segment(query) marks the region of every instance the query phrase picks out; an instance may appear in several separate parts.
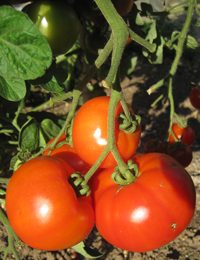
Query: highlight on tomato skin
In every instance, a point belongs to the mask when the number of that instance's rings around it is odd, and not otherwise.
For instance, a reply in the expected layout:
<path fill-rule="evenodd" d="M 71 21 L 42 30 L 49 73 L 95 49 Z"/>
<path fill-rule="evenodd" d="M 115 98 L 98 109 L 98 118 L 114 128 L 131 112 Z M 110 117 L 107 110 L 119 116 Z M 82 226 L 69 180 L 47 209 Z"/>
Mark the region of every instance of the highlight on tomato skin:
<path fill-rule="evenodd" d="M 94 225 L 94 209 L 93 211 L 91 196 L 87 196 L 77 197 L 76 193 L 68 180 L 71 175 L 75 171 L 71 166 L 61 159 L 54 156 L 40 156 L 23 164 L 12 176 L 7 187 L 6 198 L 6 210 L 9 221 L 13 229 L 20 239 L 32 248 L 51 251 L 65 249 L 77 244 L 86 238 L 91 231 Z"/>
<path fill-rule="evenodd" d="M 133 161 L 137 163 L 139 170 L 139 175 L 134 182 L 126 186 L 120 186 L 111 180 L 112 169 L 106 169 L 97 175 L 92 184 L 92 195 L 95 214 L 95 223 L 98 230 L 104 239 L 113 245 L 124 250 L 141 253 L 153 250 L 163 246 L 169 243 L 182 233 L 189 224 L 194 215 L 196 202 L 196 196 L 194 184 L 188 172 L 175 160 L 166 154 L 158 153 L 149 153 L 147 154 L 137 154 Z"/>

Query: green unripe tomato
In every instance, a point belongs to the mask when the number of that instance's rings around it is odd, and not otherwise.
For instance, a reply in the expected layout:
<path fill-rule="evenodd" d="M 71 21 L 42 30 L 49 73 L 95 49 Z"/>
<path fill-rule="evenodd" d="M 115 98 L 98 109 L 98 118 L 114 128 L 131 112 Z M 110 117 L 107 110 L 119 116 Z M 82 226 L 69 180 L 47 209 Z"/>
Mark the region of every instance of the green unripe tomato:
<path fill-rule="evenodd" d="M 65 53 L 73 46 L 77 39 L 79 32 L 79 28 L 80 26 L 78 17 L 76 12 L 73 7 L 63 0 L 55 0 L 57 1 L 49 0 L 39 0 L 27 6 L 25 11 L 30 18 L 36 25 L 48 42 L 52 50 L 53 55 L 57 56 Z"/>

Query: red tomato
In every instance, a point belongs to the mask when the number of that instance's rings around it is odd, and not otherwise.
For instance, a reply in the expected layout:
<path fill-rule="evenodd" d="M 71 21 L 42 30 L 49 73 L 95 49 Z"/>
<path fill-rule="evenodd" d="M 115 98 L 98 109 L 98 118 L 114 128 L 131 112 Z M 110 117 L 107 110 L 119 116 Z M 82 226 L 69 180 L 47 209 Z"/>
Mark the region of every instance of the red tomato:
<path fill-rule="evenodd" d="M 191 90 L 189 98 L 190 98 L 190 101 L 193 107 L 197 109 L 200 109 L 200 87 L 197 86 L 195 87 Z"/>
<path fill-rule="evenodd" d="M 81 159 L 77 154 L 74 148 L 67 144 L 65 144 L 53 150 L 52 150 L 50 154 L 50 155 L 58 157 L 62 159 L 70 165 L 74 169 L 82 174 L 86 174 L 87 172 L 91 167 L 91 165 L 90 165 Z M 61 142 L 66 140 L 66 136 L 64 132 L 61 137 L 59 139 L 57 143 L 57 144 Z M 42 154 L 44 155 L 48 155 L 49 148 Z M 56 138 L 52 138 L 47 144 L 48 145 Z"/>
<path fill-rule="evenodd" d="M 172 126 L 172 130 L 177 139 L 183 141 L 181 142 L 185 143 L 189 145 L 192 145 L 195 139 L 195 134 L 194 130 L 190 127 L 188 126 L 184 128 L 181 127 L 176 123 L 175 122 Z M 175 140 L 172 134 L 171 135 L 170 133 L 168 142 L 171 143 L 175 143 Z"/>
<path fill-rule="evenodd" d="M 165 149 L 165 147 L 161 140 L 156 140 L 152 139 L 148 141 L 147 141 L 144 147 L 143 151 L 146 155 L 146 153 L 150 153 L 157 152 L 164 153 Z"/>
<path fill-rule="evenodd" d="M 113 169 L 106 169 L 96 176 L 93 182 L 92 189 L 92 195 L 95 208 L 95 218 L 96 226 L 101 235 L 111 244 L 122 249 L 135 252 L 147 252 L 163 246 L 167 244 L 178 236 L 189 224 L 194 214 L 196 198 L 195 193 L 195 188 L 192 179 L 186 170 L 172 158 L 165 154 L 157 153 L 151 153 L 137 156 L 137 162 L 139 169 L 139 175 L 134 183 L 124 186 L 120 186 L 110 179 Z"/>
<path fill-rule="evenodd" d="M 166 153 L 175 159 L 185 168 L 191 163 L 193 157 L 191 147 L 188 145 L 184 143 L 177 143 L 177 145 L 172 144 L 167 147 Z"/>
<path fill-rule="evenodd" d="M 71 174 L 75 172 L 73 168 L 61 159 L 53 156 L 41 156 L 24 163 L 13 175 L 10 180 L 7 188 L 6 197 L 6 209 L 9 221 L 13 229 L 22 240 L 31 247 L 42 250 L 59 250 L 67 248 L 77 244 L 87 237 L 94 225 L 94 212 L 92 206 L 91 196 L 87 197 L 77 197 L 74 190 L 68 181 Z"/>
<path fill-rule="evenodd" d="M 108 108 L 110 99 L 111 98 L 107 96 L 103 96 L 92 99 L 88 101 L 80 108 L 75 117 L 72 130 L 72 137 L 73 143 L 75 150 L 80 157 L 85 161 L 90 164 L 94 164 L 103 151 L 107 144 L 107 122 Z M 137 148 L 140 140 L 141 130 L 141 125 L 139 125 L 134 133 L 128 134 L 123 131 L 119 129 L 119 126 L 117 120 L 117 115 L 123 112 L 123 109 L 120 102 L 118 102 L 116 107 L 115 116 L 115 129 L 116 145 L 119 152 L 123 160 L 125 161 L 133 155 Z M 111 152 L 109 153 L 100 166 L 100 167 L 105 168 L 111 168 L 116 166 L 117 164 Z"/>

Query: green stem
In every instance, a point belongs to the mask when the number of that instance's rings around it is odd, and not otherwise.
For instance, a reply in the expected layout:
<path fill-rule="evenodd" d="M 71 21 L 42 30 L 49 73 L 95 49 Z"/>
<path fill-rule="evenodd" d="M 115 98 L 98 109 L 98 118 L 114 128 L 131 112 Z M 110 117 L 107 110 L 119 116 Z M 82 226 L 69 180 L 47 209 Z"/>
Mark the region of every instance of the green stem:
<path fill-rule="evenodd" d="M 14 133 L 14 129 L 2 129 L 1 131 L 0 129 L 0 134 L 10 134 Z"/>
<path fill-rule="evenodd" d="M 108 116 L 107 123 L 108 121 L 107 128 L 107 134 L 108 132 L 107 139 L 107 144 L 104 150 L 100 156 L 95 163 L 87 173 L 85 176 L 85 180 L 86 182 L 90 179 L 93 174 L 98 168 L 109 152 L 113 152 L 112 153 L 116 160 L 120 170 L 123 174 L 124 171 L 128 169 L 128 167 L 124 162 L 121 157 L 116 147 L 115 140 L 115 115 L 115 111 L 117 103 L 121 98 L 121 92 L 120 92 L 116 90 L 112 90 L 111 99 L 110 97 L 108 112 Z"/>
<path fill-rule="evenodd" d="M 34 112 L 39 110 L 43 108 L 48 105 L 49 105 L 53 106 L 56 102 L 63 101 L 67 99 L 72 97 L 72 93 L 74 92 L 71 91 L 67 93 L 60 96 L 58 96 L 54 97 L 40 105 L 34 108 L 27 112 Z"/>
<path fill-rule="evenodd" d="M 151 107 L 154 107 L 164 96 L 164 94 L 161 94 L 151 105 Z"/>
<path fill-rule="evenodd" d="M 176 54 L 170 70 L 168 75 L 164 78 L 159 81 L 148 89 L 147 91 L 149 95 L 164 84 L 164 83 L 169 81 L 174 75 L 178 66 L 179 61 L 182 55 L 184 44 L 189 27 L 192 19 L 192 15 L 194 7 L 195 0 L 190 0 L 190 4 L 188 10 L 187 16 L 182 30 L 179 35 L 178 45 L 177 46 L 176 50 Z"/>
<path fill-rule="evenodd" d="M 106 61 L 112 50 L 113 41 L 113 37 L 111 33 L 111 36 L 104 48 L 100 53 L 93 65 L 92 65 L 87 73 L 81 82 L 77 85 L 75 89 L 81 90 L 82 91 L 97 71 L 105 61 Z"/>
<path fill-rule="evenodd" d="M 192 19 L 192 16 L 194 8 L 194 4 L 195 0 L 190 0 L 190 4 L 189 6 L 187 15 L 185 23 L 181 32 L 180 35 L 177 47 L 175 59 L 174 60 L 171 69 L 169 73 L 170 75 L 174 75 L 178 66 L 179 61 L 181 57 L 185 40 L 187 33 L 188 30 Z"/>
<path fill-rule="evenodd" d="M 175 5 L 167 9 L 167 12 L 169 12 L 174 9 L 178 7 L 187 3 L 188 3 L 188 0 L 184 0 L 183 2 L 175 4 Z"/>
<path fill-rule="evenodd" d="M 156 45 L 155 43 L 153 44 L 147 41 L 138 35 L 130 29 L 129 30 L 130 38 L 134 41 L 136 42 L 147 49 L 152 53 L 156 51 Z"/>
<path fill-rule="evenodd" d="M 155 16 L 163 16 L 165 17 L 171 14 L 173 14 L 186 11 L 188 10 L 188 7 L 187 6 L 185 7 L 174 10 L 172 10 L 178 7 L 187 3 L 188 3 L 188 0 L 186 0 L 181 3 L 179 3 L 169 8 L 164 11 L 158 12 L 154 12 L 150 15 Z"/>
<path fill-rule="evenodd" d="M 122 94 L 121 92 L 121 97 L 120 101 L 124 111 L 125 115 L 128 119 L 130 121 L 132 121 L 132 119 L 130 111 L 128 107 L 125 99 L 123 95 Z"/>
<path fill-rule="evenodd" d="M 196 12 L 200 17 L 200 9 L 199 11 L 200 7 L 200 4 L 197 4 L 197 0 L 195 0 L 195 8 Z"/>
<path fill-rule="evenodd" d="M 173 121 L 173 117 L 175 112 L 174 109 L 174 102 L 172 88 L 172 78 L 169 78 L 168 91 L 168 96 L 170 103 L 170 119 L 169 132 L 171 132 Z"/>
<path fill-rule="evenodd" d="M 128 28 L 122 17 L 118 14 L 111 1 L 111 0 L 104 1 L 100 0 L 95 0 L 96 3 L 111 27 L 114 41 L 113 40 L 114 48 L 113 46 L 112 61 L 112 65 L 106 79 L 107 86 L 111 88 L 112 84 L 115 80 L 116 75 L 120 62 L 126 43 L 129 33 Z"/>
<path fill-rule="evenodd" d="M 24 107 L 24 100 L 22 99 L 19 104 L 17 111 L 15 114 L 15 117 L 12 122 L 13 126 L 20 132 L 21 129 L 20 128 L 17 122 L 18 118 L 22 108 Z"/>

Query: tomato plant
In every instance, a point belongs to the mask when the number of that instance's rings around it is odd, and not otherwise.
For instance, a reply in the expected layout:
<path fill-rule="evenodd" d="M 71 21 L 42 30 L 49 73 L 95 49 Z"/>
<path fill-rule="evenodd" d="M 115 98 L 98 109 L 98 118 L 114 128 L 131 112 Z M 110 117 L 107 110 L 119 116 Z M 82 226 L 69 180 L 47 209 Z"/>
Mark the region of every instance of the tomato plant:
<path fill-rule="evenodd" d="M 180 141 L 180 140 L 184 143 L 189 144 L 187 145 L 192 145 L 195 139 L 195 134 L 194 130 L 190 127 L 189 126 L 185 127 L 182 127 L 177 124 L 179 123 L 174 123 L 172 126 L 172 130 L 174 134 L 178 141 Z M 175 141 L 175 140 L 172 134 L 171 135 L 170 133 L 168 142 L 170 143 L 174 143 Z"/>
<path fill-rule="evenodd" d="M 61 250 L 75 245 L 85 239 L 92 229 L 94 224 L 94 213 L 91 201 L 91 197 L 77 197 L 75 191 L 70 184 L 68 180 L 71 174 L 75 172 L 73 168 L 61 159 L 54 156 L 40 156 L 25 163 L 14 173 L 9 182 L 6 194 L 6 207 L 8 218 L 12 227 L 16 233 L 25 243 L 34 248 L 44 250 Z"/>
<path fill-rule="evenodd" d="M 152 139 L 148 141 L 147 141 L 144 146 L 143 151 L 145 154 L 148 153 L 159 152 L 164 153 L 165 149 L 165 147 L 161 140 L 156 140 Z"/>
<path fill-rule="evenodd" d="M 194 108 L 199 109 L 200 109 L 200 87 L 197 86 L 195 87 L 191 90 L 189 98 L 191 103 Z"/>
<path fill-rule="evenodd" d="M 191 163 L 193 157 L 191 148 L 188 144 L 180 142 L 179 143 L 171 144 L 169 144 L 166 150 L 166 154 L 167 154 L 174 158 L 175 159 L 185 168 Z"/>
<path fill-rule="evenodd" d="M 106 96 L 103 96 L 92 99 L 88 101 L 80 108 L 75 117 L 73 124 L 72 133 L 72 137 L 73 143 L 75 150 L 80 157 L 85 161 L 93 165 L 103 151 L 107 144 L 107 121 L 108 109 L 110 97 Z M 118 115 L 124 111 L 119 101 L 116 106 L 115 115 L 115 129 L 116 145 L 118 150 L 124 161 L 128 159 L 133 155 L 137 148 L 140 140 L 141 129 L 141 125 L 139 124 L 135 131 L 130 134 L 126 133 L 122 130 L 120 130 L 117 120 Z M 113 167 L 117 165 L 117 164 L 111 152 L 109 152 L 100 167 L 104 168 Z"/>
<path fill-rule="evenodd" d="M 189 224 L 193 216 L 195 208 L 195 188 L 192 179 L 185 169 L 181 166 L 172 158 L 165 154 L 155 153 L 151 153 L 141 156 L 137 156 L 136 162 L 139 168 L 139 175 L 135 181 L 129 185 L 123 186 L 118 185 L 111 179 L 111 175 L 114 169 L 106 169 L 96 176 L 93 182 L 92 189 L 92 193 L 95 210 L 95 218 L 96 226 L 101 235 L 111 244 L 125 250 L 136 252 L 144 252 L 153 250 L 167 244 L 180 234 Z"/>
<path fill-rule="evenodd" d="M 25 9 L 27 13 L 31 20 L 35 23 L 39 30 L 44 36 L 48 42 L 51 48 L 53 53 L 55 56 L 66 53 L 75 43 L 77 39 L 79 32 L 79 20 L 75 10 L 74 11 L 73 7 L 63 0 L 56 1 L 48 0 L 44 0 L 40 1 L 36 1 L 31 4 Z"/>
<path fill-rule="evenodd" d="M 68 144 L 63 144 L 63 145 L 51 151 L 50 155 L 58 157 L 62 159 L 70 165 L 74 170 L 79 172 L 82 174 L 84 174 L 90 169 L 91 165 L 90 165 L 84 161 L 77 155 L 75 150 L 74 147 L 73 147 Z M 59 139 L 57 143 L 58 144 L 63 141 L 66 141 L 66 136 L 64 132 L 61 137 Z M 47 151 L 44 151 L 43 155 L 48 155 L 49 149 L 45 150 Z M 48 145 L 56 138 L 52 138 L 47 144 Z"/>
<path fill-rule="evenodd" d="M 101 256 L 101 253 L 92 254 L 92 248 L 88 250 L 83 241 L 77 245 L 73 245 L 88 235 L 94 222 L 91 197 L 78 197 L 90 193 L 89 186 L 94 180 L 93 205 L 95 206 L 98 226 L 107 235 L 102 226 L 109 232 L 108 241 L 126 249 L 144 251 L 160 246 L 168 242 L 181 232 L 192 217 L 194 206 L 194 191 L 190 179 L 180 163 L 185 167 L 191 162 L 192 153 L 182 134 L 182 139 L 174 144 L 163 141 L 165 148 L 160 143 L 162 137 L 145 146 L 144 152 L 151 152 L 146 155 L 136 154 L 132 160 L 139 166 L 140 175 L 132 184 L 134 165 L 128 160 L 136 151 L 141 138 L 141 145 L 149 132 L 159 134 L 163 128 L 166 140 L 166 132 L 175 120 L 180 121 L 179 112 L 182 116 L 192 117 L 194 128 L 198 111 L 189 115 L 191 107 L 175 111 L 183 100 L 187 100 L 187 91 L 174 79 L 179 64 L 187 72 L 186 64 L 194 72 L 197 68 L 199 44 L 190 34 L 198 23 L 199 5 L 196 0 L 184 0 L 174 4 L 173 1 L 142 1 L 137 4 L 136 0 L 32 0 L 2 0 L 0 4 L 0 172 L 0 219 L 7 231 L 8 237 L 6 247 L 2 246 L 0 255 L 6 260 L 10 254 L 19 260 L 18 250 L 15 248 L 18 238 L 11 226 L 27 244 L 50 250 L 55 250 L 70 246 L 87 259 Z M 44 152 L 46 146 L 52 142 L 54 136 L 60 136 L 63 132 L 68 133 L 74 143 L 74 148 L 68 145 L 64 133 L 47 157 L 48 150 Z M 104 174 L 96 175 L 101 171 L 114 172 L 116 184 L 109 178 L 102 182 Z M 140 119 L 125 102 L 132 103 L 142 117 L 142 124 L 144 131 L 141 136 Z M 191 101 L 199 110 L 198 92 L 200 88 L 194 88 L 198 91 L 191 95 Z M 90 48 L 95 50 L 92 54 L 86 47 L 86 34 L 92 34 Z M 176 28 L 173 18 L 178 14 L 186 16 Z M 158 64 L 164 64 L 168 70 L 164 76 L 158 73 Z M 169 125 L 163 126 L 158 125 L 167 114 Z M 102 94 L 108 97 L 85 102 L 90 98 Z M 192 73 L 190 82 L 198 82 L 197 73 Z M 98 36 L 108 37 L 101 46 Z M 9 220 L 5 214 L 5 196 L 8 210 Z M 110 201 L 109 192 L 111 185 L 114 199 Z M 149 165 L 153 165 L 149 174 L 145 174 Z M 72 172 L 78 171 L 82 174 L 75 173 L 73 178 L 69 178 Z M 196 140 L 195 149 L 198 149 L 198 130 Z M 181 80 L 187 78 L 187 73 L 183 73 Z M 169 153 L 171 160 L 167 154 L 158 154 L 163 151 Z M 38 199 L 45 198 L 45 204 Z M 50 200 L 52 207 L 46 205 Z M 116 220 L 121 215 L 120 221 Z M 131 38 L 131 44 L 127 46 Z"/>

